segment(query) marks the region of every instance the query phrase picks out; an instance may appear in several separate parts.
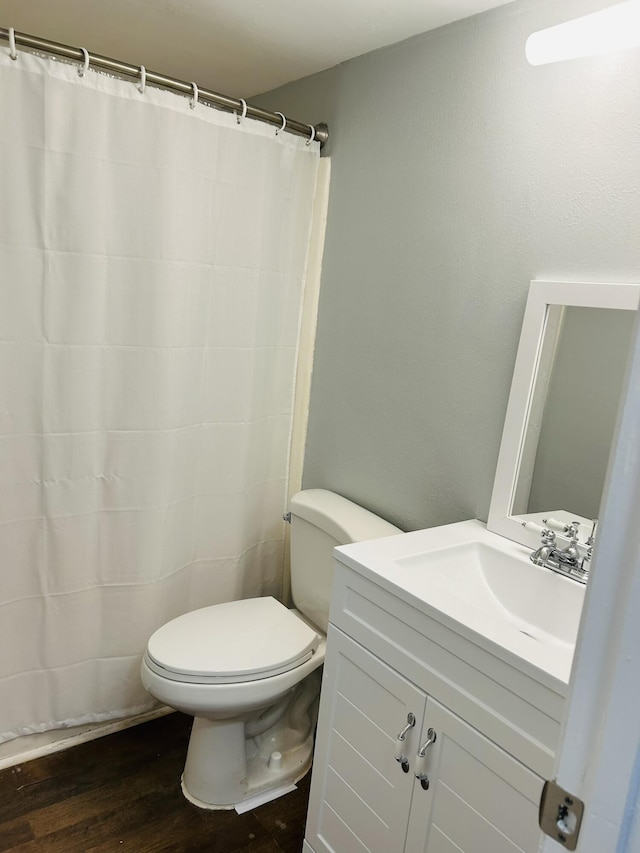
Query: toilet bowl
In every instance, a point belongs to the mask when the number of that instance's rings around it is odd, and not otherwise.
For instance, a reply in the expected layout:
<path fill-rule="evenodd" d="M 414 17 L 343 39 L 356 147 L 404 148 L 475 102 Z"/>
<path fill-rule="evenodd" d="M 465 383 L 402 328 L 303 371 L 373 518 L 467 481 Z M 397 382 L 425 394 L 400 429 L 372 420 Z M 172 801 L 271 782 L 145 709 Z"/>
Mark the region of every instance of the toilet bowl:
<path fill-rule="evenodd" d="M 168 706 L 195 717 L 182 780 L 182 792 L 193 804 L 210 809 L 236 808 L 260 798 L 263 802 L 285 791 L 308 771 L 311 764 L 321 680 L 320 669 L 324 660 L 332 573 L 332 549 L 337 545 L 401 532 L 396 528 L 346 499 L 323 490 L 306 490 L 291 500 L 291 556 L 292 592 L 297 609 L 289 609 L 272 597 L 253 598 L 213 605 L 182 615 L 162 626 L 150 637 L 141 666 L 141 679 L 148 692 Z"/>
<path fill-rule="evenodd" d="M 299 615 L 269 596 L 217 605 L 188 613 L 166 624 L 151 637 L 142 664 L 142 680 L 146 689 L 160 701 L 195 718 L 182 783 L 186 798 L 203 808 L 231 808 L 267 789 L 278 789 L 303 777 L 311 764 L 320 678 L 307 678 L 323 664 L 326 639 Z"/>

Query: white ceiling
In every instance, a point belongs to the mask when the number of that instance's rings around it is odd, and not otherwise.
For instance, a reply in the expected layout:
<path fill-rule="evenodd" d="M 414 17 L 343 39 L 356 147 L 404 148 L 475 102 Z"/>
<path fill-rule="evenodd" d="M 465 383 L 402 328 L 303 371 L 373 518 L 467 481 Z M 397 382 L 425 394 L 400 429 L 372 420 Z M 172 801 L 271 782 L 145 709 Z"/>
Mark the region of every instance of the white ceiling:
<path fill-rule="evenodd" d="M 511 0 L 0 0 L 0 26 L 78 47 L 185 80 L 233 97 L 249 97 L 333 66 L 351 58 L 445 24 L 503 4 Z"/>

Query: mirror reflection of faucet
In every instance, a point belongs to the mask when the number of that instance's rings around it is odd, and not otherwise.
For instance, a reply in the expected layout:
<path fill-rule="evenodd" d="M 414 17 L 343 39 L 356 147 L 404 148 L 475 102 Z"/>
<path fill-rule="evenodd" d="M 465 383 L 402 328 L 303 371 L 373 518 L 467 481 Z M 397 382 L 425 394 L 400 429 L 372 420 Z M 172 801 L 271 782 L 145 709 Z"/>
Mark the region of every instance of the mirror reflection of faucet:
<path fill-rule="evenodd" d="M 564 534 L 569 533 L 571 526 L 568 522 L 564 522 L 556 519 L 552 517 L 544 518 L 542 520 L 545 526 L 549 529 Z M 573 522 L 574 525 L 577 522 Z"/>
<path fill-rule="evenodd" d="M 582 583 L 586 583 L 589 572 L 589 564 L 592 557 L 597 520 L 594 520 L 591 533 L 581 549 L 579 539 L 580 522 L 576 521 L 569 523 L 560 522 L 552 518 L 542 519 L 547 526 L 543 528 L 533 522 L 524 522 L 523 527 L 541 532 L 541 545 L 531 553 L 530 560 L 536 565 L 548 568 Z M 563 548 L 559 548 L 556 539 L 556 533 L 552 526 L 569 539 L 569 543 Z"/>

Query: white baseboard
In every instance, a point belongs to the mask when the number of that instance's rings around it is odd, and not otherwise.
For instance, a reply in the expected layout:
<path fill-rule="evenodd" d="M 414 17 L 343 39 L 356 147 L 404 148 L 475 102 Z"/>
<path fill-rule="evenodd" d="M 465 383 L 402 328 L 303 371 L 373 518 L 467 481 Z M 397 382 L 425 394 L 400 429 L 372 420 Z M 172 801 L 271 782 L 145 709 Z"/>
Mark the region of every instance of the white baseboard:
<path fill-rule="evenodd" d="M 2 745 L 0 749 L 0 770 L 46 756 L 151 720 L 172 713 L 174 709 L 163 707 L 138 715 L 102 724 L 93 723 L 67 730 L 58 730 L 21 737 Z M 13 746 L 15 751 L 10 751 Z"/>

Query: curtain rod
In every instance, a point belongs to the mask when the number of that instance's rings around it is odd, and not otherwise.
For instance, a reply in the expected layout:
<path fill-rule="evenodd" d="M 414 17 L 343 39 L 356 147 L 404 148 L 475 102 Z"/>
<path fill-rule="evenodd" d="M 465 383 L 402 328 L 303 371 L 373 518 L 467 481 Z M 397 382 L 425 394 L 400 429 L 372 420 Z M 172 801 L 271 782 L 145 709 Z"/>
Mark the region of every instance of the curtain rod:
<path fill-rule="evenodd" d="M 15 31 L 13 34 L 16 45 L 73 60 L 84 62 L 88 59 L 89 65 L 127 77 L 139 79 L 141 72 L 140 67 L 104 56 L 87 52 L 82 48 L 77 48 Z M 246 103 L 242 100 L 223 95 L 198 86 L 198 100 L 208 102 L 231 112 L 245 110 L 247 115 L 280 128 L 283 124 L 283 116 L 279 113 L 274 113 L 257 106 Z M 186 94 L 193 94 L 193 87 L 191 83 L 146 70 L 146 82 L 161 88 Z M 312 134 L 310 125 L 286 117 L 286 123 L 283 130 L 301 136 L 308 137 Z M 314 126 L 315 134 L 313 138 L 320 142 L 321 149 L 329 138 L 328 127 L 324 122 Z M 10 42 L 10 29 L 0 27 L 0 37 Z"/>

